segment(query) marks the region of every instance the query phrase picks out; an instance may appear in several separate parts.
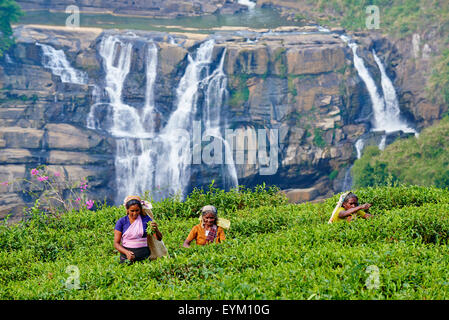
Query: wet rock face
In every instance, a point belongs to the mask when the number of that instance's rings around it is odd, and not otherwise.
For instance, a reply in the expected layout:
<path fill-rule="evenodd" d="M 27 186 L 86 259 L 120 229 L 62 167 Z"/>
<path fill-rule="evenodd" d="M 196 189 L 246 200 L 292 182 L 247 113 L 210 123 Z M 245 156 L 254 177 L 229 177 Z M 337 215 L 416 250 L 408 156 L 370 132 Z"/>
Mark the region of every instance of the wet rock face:
<path fill-rule="evenodd" d="M 383 59 L 389 62 L 387 71 L 395 81 L 395 85 L 398 89 L 398 97 L 400 101 L 401 109 L 405 116 L 417 125 L 420 129 L 428 126 L 439 120 L 448 107 L 434 102 L 430 99 L 426 90 L 427 84 L 432 71 L 432 64 L 446 46 L 442 44 L 442 40 L 436 35 L 432 35 L 432 31 L 423 31 L 418 33 L 414 33 L 402 39 L 396 39 L 392 37 L 382 37 L 379 35 L 373 35 L 368 38 L 370 42 L 369 45 L 379 51 Z"/>
<path fill-rule="evenodd" d="M 52 71 L 42 65 L 42 50 L 34 41 L 62 44 L 66 41 L 75 45 L 56 47 L 60 49 L 64 49 L 72 64 L 83 59 L 77 59 L 77 53 L 88 55 L 90 48 L 76 45 L 86 41 L 86 34 L 71 36 L 75 40 L 71 42 L 64 31 L 54 37 L 55 30 L 40 31 L 32 30 L 22 36 L 22 30 L 17 30 L 18 42 L 8 53 L 8 59 L 3 59 L 0 64 L 0 145 L 1 149 L 0 166 L 0 182 L 32 178 L 30 170 L 42 164 L 47 164 L 49 169 L 60 172 L 62 177 L 74 181 L 80 180 L 85 177 L 92 181 L 92 197 L 112 200 L 109 190 L 114 188 L 114 163 L 113 152 L 115 148 L 115 142 L 101 133 L 86 128 L 86 117 L 92 103 L 92 87 L 86 84 L 62 83 L 60 77 L 54 75 Z M 23 207 L 31 200 L 28 194 L 22 192 L 27 185 L 19 182 L 13 185 L 0 185 L 0 214 L 2 218 L 11 212 L 20 215 Z M 81 61 L 86 67 L 92 61 L 86 61 Z"/>
<path fill-rule="evenodd" d="M 212 67 L 216 67 L 222 54 L 226 50 L 223 69 L 227 77 L 227 91 L 226 100 L 222 107 L 221 126 L 231 129 L 239 136 L 246 135 L 245 150 L 255 150 L 256 163 L 249 163 L 247 153 L 244 163 L 237 163 L 237 172 L 240 185 L 251 186 L 260 183 L 275 184 L 284 189 L 306 189 L 304 195 L 293 192 L 295 199 L 309 199 L 334 192 L 328 178 L 330 172 L 342 170 L 354 157 L 353 142 L 368 129 L 364 124 L 353 124 L 366 103 L 363 99 L 366 95 L 354 70 L 350 49 L 334 35 L 284 33 L 280 34 L 263 34 L 257 42 L 250 42 L 244 37 L 233 35 L 217 38 L 214 49 Z M 46 164 L 74 179 L 88 177 L 94 198 L 112 202 L 116 191 L 114 159 L 116 145 L 113 137 L 104 130 L 87 130 L 87 117 L 96 98 L 106 94 L 98 91 L 104 81 L 105 69 L 99 51 L 102 35 L 98 30 L 83 30 L 68 32 L 64 28 L 21 28 L 16 30 L 17 44 L 8 54 L 10 59 L 0 62 L 0 182 L 16 178 L 29 178 L 31 169 L 40 164 Z M 156 131 L 166 123 L 176 104 L 176 89 L 188 63 L 187 54 L 195 51 L 202 39 L 194 36 L 179 36 L 174 43 L 166 34 L 141 32 L 133 43 L 130 71 L 126 78 L 122 93 L 123 102 L 139 109 L 145 101 L 145 73 L 146 53 L 143 38 L 154 39 L 158 49 L 157 75 L 154 90 L 154 103 L 158 112 L 155 122 Z M 42 65 L 42 52 L 33 39 L 63 50 L 72 66 L 88 74 L 88 84 L 66 83 Z M 257 150 L 260 140 L 252 138 L 260 129 L 277 132 L 275 144 L 278 148 L 275 170 L 267 174 L 261 174 L 262 167 Z M 191 169 L 190 188 L 209 185 L 212 179 L 221 184 L 222 166 L 195 165 Z M 3 215 L 29 200 L 19 195 L 17 187 L 1 186 L 0 210 Z M 101 121 L 109 111 L 106 104 L 95 117 Z M 200 94 L 198 100 L 200 105 L 205 98 Z"/>

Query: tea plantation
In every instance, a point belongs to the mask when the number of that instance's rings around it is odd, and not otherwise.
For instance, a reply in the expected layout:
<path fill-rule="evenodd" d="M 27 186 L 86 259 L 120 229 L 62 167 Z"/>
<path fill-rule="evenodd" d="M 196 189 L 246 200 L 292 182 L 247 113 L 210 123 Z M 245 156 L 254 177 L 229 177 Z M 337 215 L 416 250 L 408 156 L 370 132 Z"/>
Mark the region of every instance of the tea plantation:
<path fill-rule="evenodd" d="M 102 206 L 95 211 L 70 212 L 59 216 L 47 216 L 34 210 L 26 221 L 14 226 L 2 225 L 0 231 L 0 299 L 267 299 L 449 299 L 449 257 L 448 250 L 449 228 L 449 195 L 446 189 L 410 186 L 367 188 L 356 190 L 360 203 L 370 202 L 374 204 L 370 210 L 374 217 L 369 220 L 358 219 L 350 223 L 326 224 L 339 196 L 339 194 L 321 203 L 291 204 L 274 188 L 261 187 L 257 189 L 225 192 L 214 189 L 208 191 L 196 190 L 183 202 L 171 199 L 153 204 L 153 210 L 171 257 L 131 265 L 119 264 L 118 253 L 113 247 L 113 231 L 116 221 L 126 213 L 123 207 Z M 231 228 L 225 232 L 227 239 L 224 244 L 183 248 L 182 243 L 193 226 L 198 223 L 198 211 L 203 204 L 215 204 L 220 216 L 231 220 Z M 79 286 L 70 286 L 73 275 L 71 267 L 79 271 Z"/>

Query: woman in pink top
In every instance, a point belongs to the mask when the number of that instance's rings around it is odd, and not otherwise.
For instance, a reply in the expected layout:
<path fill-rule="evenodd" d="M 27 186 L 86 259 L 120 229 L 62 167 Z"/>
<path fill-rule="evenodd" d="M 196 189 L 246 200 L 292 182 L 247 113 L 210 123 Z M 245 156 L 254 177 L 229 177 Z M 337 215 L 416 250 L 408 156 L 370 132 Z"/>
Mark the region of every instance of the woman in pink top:
<path fill-rule="evenodd" d="M 149 222 L 155 236 L 158 240 L 162 240 L 162 234 L 159 230 L 156 223 L 144 212 L 140 197 L 136 196 L 130 196 L 125 199 L 125 206 L 127 211 L 127 215 L 119 219 L 116 224 L 114 232 L 114 248 L 120 252 L 120 262 L 122 263 L 127 260 L 131 262 L 148 259 L 151 253 L 148 244 L 148 240 L 152 235 L 147 233 L 147 227 Z"/>

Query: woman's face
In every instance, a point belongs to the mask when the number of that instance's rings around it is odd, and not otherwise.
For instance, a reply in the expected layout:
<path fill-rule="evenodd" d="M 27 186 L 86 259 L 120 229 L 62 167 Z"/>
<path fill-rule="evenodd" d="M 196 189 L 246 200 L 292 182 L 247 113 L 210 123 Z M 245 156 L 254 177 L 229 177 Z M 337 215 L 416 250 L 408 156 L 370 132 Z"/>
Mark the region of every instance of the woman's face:
<path fill-rule="evenodd" d="M 213 213 L 205 213 L 207 214 L 203 215 L 203 220 L 206 226 L 211 226 L 213 225 L 215 221 L 215 217 Z"/>
<path fill-rule="evenodd" d="M 349 198 L 351 199 L 347 199 L 349 200 L 343 203 L 344 210 L 348 210 L 357 206 L 358 206 L 358 199 L 356 198 Z"/>
<path fill-rule="evenodd" d="M 141 211 L 140 207 L 136 204 L 135 205 L 131 205 L 127 210 L 127 213 L 130 218 L 135 219 L 138 217 L 141 212 Z"/>

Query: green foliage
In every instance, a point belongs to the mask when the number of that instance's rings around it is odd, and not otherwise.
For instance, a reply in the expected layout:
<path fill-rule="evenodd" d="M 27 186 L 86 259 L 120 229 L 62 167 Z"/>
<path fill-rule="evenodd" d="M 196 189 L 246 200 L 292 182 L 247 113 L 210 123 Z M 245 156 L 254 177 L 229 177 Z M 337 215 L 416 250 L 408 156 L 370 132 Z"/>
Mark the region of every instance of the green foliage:
<path fill-rule="evenodd" d="M 244 193 L 249 205 L 242 207 L 220 208 L 219 215 L 231 220 L 231 228 L 226 231 L 226 241 L 220 245 L 194 246 L 188 249 L 180 247 L 193 225 L 198 223 L 198 215 L 174 215 L 169 218 L 163 213 L 171 208 L 154 202 L 154 213 L 171 257 L 128 265 L 119 264 L 117 251 L 113 248 L 113 230 L 116 221 L 125 214 L 124 208 L 104 206 L 95 212 L 83 209 L 59 216 L 45 215 L 37 211 L 30 213 L 26 220 L 15 226 L 0 225 L 0 299 L 19 299 L 211 299 L 448 299 L 446 272 L 449 262 L 447 247 L 449 236 L 449 221 L 446 213 L 449 209 L 449 196 L 446 189 L 400 186 L 368 188 L 355 191 L 360 201 L 374 203 L 370 210 L 374 217 L 368 220 L 358 219 L 350 223 L 326 224 L 338 198 L 338 194 L 322 203 L 288 204 L 274 197 L 274 202 L 266 199 L 262 206 L 257 206 L 255 201 L 262 201 L 267 188 Z M 204 192 L 198 191 L 191 197 L 190 202 L 211 201 L 233 203 L 235 191 L 227 193 L 213 189 Z M 69 278 L 67 266 L 76 266 L 79 270 L 79 288 L 70 289 L 66 284 Z M 373 265 L 379 268 L 379 287 L 367 288 L 368 267 Z"/>
<path fill-rule="evenodd" d="M 388 164 L 387 162 L 379 160 L 375 157 L 380 155 L 381 151 L 375 146 L 369 146 L 364 149 L 363 156 L 359 159 L 355 161 L 353 168 L 351 170 L 353 177 L 353 187 L 358 188 L 372 186 L 380 186 L 385 185 L 392 180 L 388 172 Z"/>
<path fill-rule="evenodd" d="M 175 217 L 193 218 L 200 216 L 200 209 L 207 204 L 215 206 L 220 213 L 225 216 L 230 212 L 247 208 L 255 208 L 267 205 L 277 206 L 288 203 L 288 201 L 285 195 L 281 193 L 278 187 L 274 186 L 267 187 L 265 184 L 259 185 L 252 189 L 241 186 L 237 189 L 233 189 L 227 192 L 221 189 L 214 187 L 214 181 L 209 185 L 207 190 L 200 188 L 196 188 L 182 201 L 178 198 L 174 197 L 165 199 L 153 204 L 158 218 L 165 218 L 169 219 Z"/>
<path fill-rule="evenodd" d="M 288 92 L 294 96 L 295 98 L 298 94 L 296 86 L 293 81 L 293 77 L 289 75 L 288 78 Z"/>
<path fill-rule="evenodd" d="M 338 175 L 339 171 L 338 170 L 334 170 L 329 174 L 329 178 L 331 181 L 335 179 Z"/>
<path fill-rule="evenodd" d="M 316 146 L 320 148 L 324 148 L 326 145 L 326 143 L 323 137 L 323 130 L 319 128 L 315 128 L 314 131 L 314 135 L 313 142 Z"/>
<path fill-rule="evenodd" d="M 246 83 L 248 79 L 248 75 L 244 73 L 240 73 L 242 74 L 235 75 L 231 77 L 235 80 L 232 82 L 236 82 L 236 86 L 232 87 L 230 90 L 230 94 L 229 105 L 233 107 L 238 107 L 248 101 L 249 97 L 249 91 L 248 87 Z"/>
<path fill-rule="evenodd" d="M 434 65 L 433 68 L 432 73 L 429 80 L 428 93 L 435 104 L 436 103 L 443 103 L 449 106 L 449 49 L 445 49 L 441 56 Z"/>
<path fill-rule="evenodd" d="M 390 185 L 397 182 L 412 185 L 435 186 L 443 188 L 449 186 L 449 117 L 444 117 L 438 124 L 424 129 L 420 134 L 418 138 L 414 137 L 395 141 L 394 143 L 386 147 L 382 152 L 376 147 L 366 147 L 361 158 L 355 161 L 352 171 L 354 187 L 360 187 L 382 185 Z"/>
<path fill-rule="evenodd" d="M 20 8 L 14 0 L 0 0 L 0 57 L 2 57 L 4 52 L 15 42 L 12 38 L 12 32 L 11 23 L 18 21 L 18 19 L 23 13 Z"/>

